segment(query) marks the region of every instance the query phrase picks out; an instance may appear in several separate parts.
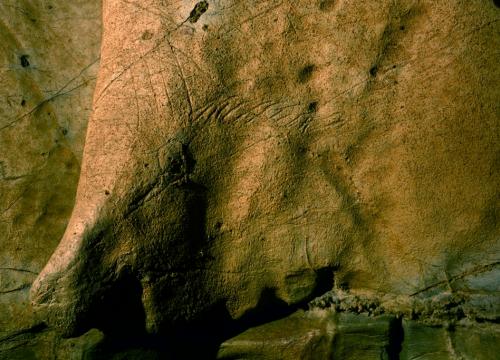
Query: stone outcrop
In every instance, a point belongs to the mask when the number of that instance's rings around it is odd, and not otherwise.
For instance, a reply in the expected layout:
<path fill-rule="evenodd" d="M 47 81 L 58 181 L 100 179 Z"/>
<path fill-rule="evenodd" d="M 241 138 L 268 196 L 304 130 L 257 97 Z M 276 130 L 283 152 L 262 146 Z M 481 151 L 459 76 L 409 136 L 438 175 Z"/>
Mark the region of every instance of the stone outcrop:
<path fill-rule="evenodd" d="M 27 339 L 34 331 L 43 328 L 35 317 L 29 301 L 29 288 L 59 242 L 65 228 L 73 206 L 88 118 L 91 111 L 92 97 L 99 60 L 99 49 L 101 37 L 101 16 L 100 1 L 69 1 L 57 0 L 45 1 L 1 0 L 0 5 L 0 358 L 12 359 L 14 355 L 6 350 L 25 347 Z M 25 354 L 24 359 L 33 358 Z"/>
<path fill-rule="evenodd" d="M 222 358 L 433 358 L 487 357 L 494 353 L 498 337 L 499 193 L 499 80 L 500 10 L 494 1 L 215 1 L 103 1 L 103 32 L 100 63 L 73 212 L 67 220 L 72 196 L 61 197 L 64 207 L 54 200 L 45 212 L 61 209 L 50 222 L 51 244 L 56 243 L 62 226 L 69 222 L 59 245 L 31 288 L 31 296 L 39 317 L 47 324 L 46 335 L 57 329 L 67 336 L 86 335 L 90 340 L 79 344 L 81 356 L 109 358 L 113 356 L 195 356 L 191 352 Z M 19 109 L 1 130 L 8 140 L 21 133 L 18 123 L 53 113 L 44 108 L 83 87 L 93 63 L 89 61 L 70 77 L 49 98 L 41 97 L 27 115 Z M 57 184 L 56 179 L 77 179 L 78 166 L 54 167 L 46 184 Z M 79 161 L 79 143 L 76 139 L 47 150 L 49 155 L 65 149 Z M 29 69 L 35 56 L 24 52 L 18 56 L 18 75 Z M 19 260 L 26 272 L 26 290 L 39 269 Z M 44 226 L 30 222 L 21 229 L 40 233 Z M 76 114 L 75 106 L 60 105 L 61 113 Z M 56 349 L 67 343 L 53 334 Z M 41 217 L 40 212 L 23 210 L 23 215 Z M 42 254 L 33 256 L 38 263 L 48 260 Z M 35 196 L 27 192 L 20 198 L 29 201 Z M 479 352 L 477 343 L 489 344 Z M 11 245 L 6 256 L 17 252 Z M 462 341 L 470 333 L 470 344 Z M 74 190 L 70 180 L 64 184 Z"/>

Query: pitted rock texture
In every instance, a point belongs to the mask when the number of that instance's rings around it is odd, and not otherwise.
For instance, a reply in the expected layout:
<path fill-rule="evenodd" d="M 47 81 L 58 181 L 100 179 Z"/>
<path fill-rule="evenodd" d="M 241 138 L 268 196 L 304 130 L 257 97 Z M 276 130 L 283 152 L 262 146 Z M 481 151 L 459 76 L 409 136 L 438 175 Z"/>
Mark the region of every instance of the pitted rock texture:
<path fill-rule="evenodd" d="M 273 1 L 211 1 L 103 1 L 103 32 L 100 65 L 74 209 L 60 244 L 32 287 L 31 297 L 41 317 L 67 335 L 78 335 L 96 326 L 112 336 L 160 336 L 177 332 L 198 333 L 216 319 L 241 329 L 242 324 L 259 325 L 304 306 L 312 299 L 334 289 L 381 293 L 396 297 L 431 296 L 466 288 L 468 297 L 480 296 L 477 307 L 491 305 L 499 288 L 495 270 L 499 256 L 499 78 L 500 12 L 493 1 Z M 19 58 L 21 68 L 30 67 L 30 57 Z M 214 339 L 223 336 L 214 330 Z"/>
<path fill-rule="evenodd" d="M 203 4 L 192 2 L 104 2 L 104 29 L 101 64 L 87 136 L 75 208 L 63 239 L 33 288 L 33 298 L 50 321 L 72 335 L 94 326 L 124 328 L 123 315 L 134 313 L 133 328 L 142 326 L 152 334 L 195 319 L 220 303 L 235 320 L 258 307 L 264 297 L 288 305 L 301 304 L 335 286 L 409 295 L 475 266 L 487 266 L 498 260 L 499 236 L 498 223 L 498 69 L 495 50 L 499 42 L 499 10 L 490 2 L 339 1 L 332 3 L 272 1 L 240 2 L 228 0 Z M 122 307 L 119 300 L 125 297 L 131 302 Z"/>
<path fill-rule="evenodd" d="M 93 92 L 99 59 L 99 49 L 101 37 L 101 16 L 100 1 L 67 1 L 57 0 L 45 1 L 1 0 L 0 5 L 0 359 L 4 356 L 8 341 L 27 329 L 37 329 L 38 322 L 29 304 L 29 288 L 59 242 L 66 226 L 73 206 L 83 150 L 87 122 L 91 109 Z"/>

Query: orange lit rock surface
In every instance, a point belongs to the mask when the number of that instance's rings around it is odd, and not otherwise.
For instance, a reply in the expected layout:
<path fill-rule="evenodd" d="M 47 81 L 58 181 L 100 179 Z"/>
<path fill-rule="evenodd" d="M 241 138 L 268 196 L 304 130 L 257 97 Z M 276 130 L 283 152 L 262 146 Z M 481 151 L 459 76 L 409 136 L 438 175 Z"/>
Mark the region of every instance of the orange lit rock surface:
<path fill-rule="evenodd" d="M 211 336 L 224 350 L 269 324 L 279 314 L 284 318 L 312 300 L 340 291 L 349 293 L 340 309 L 355 324 L 366 309 L 347 306 L 352 295 L 387 304 L 383 308 L 400 323 L 397 331 L 414 331 L 416 339 L 428 339 L 407 322 L 444 327 L 448 321 L 460 327 L 480 321 L 488 323 L 483 332 L 496 338 L 498 317 L 499 211 L 499 79 L 500 11 L 493 1 L 199 1 L 103 1 L 103 32 L 100 63 L 73 212 L 67 220 L 73 197 L 63 196 L 65 207 L 50 224 L 68 225 L 59 245 L 30 291 L 39 318 L 68 335 L 80 335 L 95 327 L 118 337 L 174 338 L 183 334 L 197 345 L 197 334 L 213 326 Z M 77 178 L 80 143 L 76 138 L 64 147 L 75 159 L 76 167 L 55 168 L 48 178 L 52 186 L 59 179 Z M 422 357 L 409 342 L 385 352 L 387 356 Z M 383 336 L 376 346 L 388 347 L 393 320 L 384 325 L 374 325 Z M 340 351 L 346 359 L 354 336 L 349 332 Z M 422 306 L 430 306 L 432 316 L 412 317 Z M 22 230 L 39 233 L 43 227 L 29 223 Z M 21 129 L 6 121 L 8 131 L 20 135 Z M 70 114 L 76 108 L 61 104 L 61 113 Z M 321 311 L 338 312 L 327 300 Z M 19 71 L 24 71 L 23 62 L 32 59 L 19 57 Z M 37 138 L 45 140 L 49 130 L 41 130 Z M 38 263 L 48 259 L 32 253 Z M 25 208 L 21 216 L 36 216 Z M 69 194 L 75 188 L 65 179 Z M 53 245 L 59 240 L 55 235 L 48 240 Z M 440 301 L 450 296 L 460 302 Z M 437 316 L 441 306 L 448 315 Z M 462 357 L 457 349 L 449 357 Z M 17 253 L 10 247 L 5 256 Z"/>

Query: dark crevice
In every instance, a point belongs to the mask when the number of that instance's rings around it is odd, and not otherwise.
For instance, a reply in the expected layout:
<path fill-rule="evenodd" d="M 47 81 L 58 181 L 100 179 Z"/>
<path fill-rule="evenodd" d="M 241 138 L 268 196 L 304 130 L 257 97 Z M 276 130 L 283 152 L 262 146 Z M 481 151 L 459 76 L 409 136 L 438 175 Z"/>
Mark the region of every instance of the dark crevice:
<path fill-rule="evenodd" d="M 131 275 L 123 273 L 120 279 L 111 287 L 103 291 L 99 299 L 93 307 L 87 317 L 93 327 L 97 327 L 107 334 L 112 334 L 113 337 L 128 340 L 135 338 L 141 338 L 145 332 L 145 312 L 142 303 L 142 287 L 140 281 L 136 279 Z"/>
<path fill-rule="evenodd" d="M 21 55 L 19 59 L 20 59 L 20 63 L 23 68 L 26 68 L 30 66 L 30 63 L 28 59 L 29 57 L 29 55 Z"/>
<path fill-rule="evenodd" d="M 240 329 L 244 331 L 249 328 L 257 326 L 268 322 L 277 320 L 288 316 L 297 310 L 301 306 L 298 304 L 290 307 L 286 302 L 278 298 L 276 295 L 275 289 L 269 288 L 265 288 L 262 292 L 256 307 L 246 312 L 238 321 Z"/>
<path fill-rule="evenodd" d="M 297 304 L 291 305 L 282 300 L 278 297 L 274 288 L 266 288 L 262 292 L 256 306 L 237 320 L 233 319 L 227 310 L 224 300 L 210 307 L 195 320 L 188 323 L 178 322 L 162 329 L 158 335 L 148 335 L 144 333 L 135 334 L 135 336 L 118 331 L 121 325 L 117 324 L 111 329 L 104 329 L 106 334 L 113 334 L 113 336 L 107 335 L 105 341 L 94 350 L 92 359 L 106 359 L 118 353 L 128 354 L 139 353 L 143 356 L 149 354 L 155 358 L 190 359 L 215 359 L 221 344 L 226 340 L 234 337 L 250 328 L 256 327 L 267 323 L 285 318 L 300 309 L 306 310 L 309 298 Z M 332 269 L 322 269 L 317 272 L 316 287 L 311 297 L 330 289 L 332 282 Z M 123 304 L 114 310 L 118 321 L 121 315 L 126 318 L 132 314 L 130 310 L 125 314 L 119 308 L 125 308 Z M 119 298 L 124 299 L 124 294 L 120 294 Z M 126 326 L 130 329 L 130 323 Z"/>
<path fill-rule="evenodd" d="M 20 286 L 13 289 L 5 290 L 0 291 L 0 295 L 12 293 L 25 290 L 30 288 L 31 286 L 31 284 L 24 284 Z"/>
<path fill-rule="evenodd" d="M 479 316 L 477 316 L 473 319 L 478 323 L 485 323 L 496 324 L 500 324 L 500 317 L 491 318 L 487 318 Z"/>
<path fill-rule="evenodd" d="M 308 112 L 311 113 L 316 112 L 318 107 L 318 102 L 314 101 L 315 102 L 310 102 L 308 105 Z"/>
<path fill-rule="evenodd" d="M 8 335 L 1 338 L 0 339 L 0 343 L 10 341 L 18 337 L 23 335 L 34 334 L 42 332 L 47 329 L 47 325 L 46 324 L 42 322 L 34 325 L 28 328 L 22 329 Z"/>
<path fill-rule="evenodd" d="M 209 5 L 207 1 L 201 1 L 196 4 L 194 8 L 190 13 L 188 20 L 191 23 L 196 23 L 200 18 L 208 9 Z"/>
<path fill-rule="evenodd" d="M 335 0 L 321 0 L 319 4 L 319 9 L 322 11 L 327 11 L 332 10 L 335 4 Z"/>
<path fill-rule="evenodd" d="M 275 289 L 271 288 L 265 288 L 261 294 L 258 303 L 254 308 L 246 312 L 241 318 L 234 321 L 228 312 L 224 303 L 220 303 L 208 311 L 193 324 L 187 327 L 183 328 L 176 327 L 174 332 L 169 334 L 168 338 L 175 339 L 175 345 L 170 348 L 175 358 L 192 358 L 215 359 L 218 350 L 223 342 L 228 339 L 234 337 L 250 328 L 287 317 L 296 311 L 300 308 L 300 304 L 291 306 L 277 297 Z"/>
<path fill-rule="evenodd" d="M 309 302 L 313 299 L 331 290 L 333 285 L 334 268 L 326 267 L 315 271 L 316 275 L 315 285 L 314 289 L 308 297 L 295 304 L 289 304 L 277 297 L 275 288 L 266 288 L 261 292 L 259 300 L 256 306 L 252 309 L 246 312 L 242 317 L 237 320 L 232 320 L 224 306 L 223 312 L 226 320 L 218 329 L 222 330 L 219 336 L 219 341 L 215 342 L 213 359 L 222 342 L 239 334 L 247 330 L 264 324 L 282 319 L 287 317 L 299 310 L 307 311 Z M 217 324 L 220 320 L 215 320 L 213 324 Z"/>
<path fill-rule="evenodd" d="M 177 326 L 167 337 L 171 339 L 176 339 L 170 349 L 176 355 L 185 358 L 195 358 L 214 359 L 222 342 L 235 336 L 251 328 L 282 319 L 301 309 L 306 311 L 310 300 L 332 289 L 333 284 L 334 268 L 327 267 L 316 271 L 316 281 L 314 289 L 307 298 L 295 304 L 289 304 L 278 297 L 274 288 L 265 288 L 261 293 L 257 304 L 237 320 L 232 319 L 224 303 L 220 303 L 208 311 L 193 324 L 182 329 Z M 185 354 L 187 348 L 189 353 Z"/>
<path fill-rule="evenodd" d="M 258 326 L 265 323 L 283 318 L 288 316 L 296 310 L 290 307 L 276 296 L 275 290 L 267 288 L 262 292 L 257 306 L 243 315 L 240 319 L 234 320 L 228 312 L 225 303 L 221 302 L 215 305 L 198 318 L 195 322 L 184 326 L 177 324 L 172 330 L 165 333 L 163 337 L 167 339 L 167 347 L 168 353 L 172 355 L 174 359 L 180 358 L 191 359 L 215 359 L 218 350 L 224 341 L 235 336 L 252 327 Z"/>
<path fill-rule="evenodd" d="M 314 65 L 310 64 L 308 65 L 307 65 L 300 70 L 298 74 L 298 79 L 300 83 L 304 83 L 308 81 L 312 78 L 313 73 L 316 68 Z"/>
<path fill-rule="evenodd" d="M 0 267 L 0 270 L 5 270 L 19 272 L 29 273 L 31 274 L 38 275 L 38 272 L 36 272 L 26 269 L 19 268 L 7 267 Z"/>
<path fill-rule="evenodd" d="M 404 331 L 402 321 L 402 317 L 397 317 L 390 323 L 389 334 L 389 343 L 386 349 L 387 350 L 388 358 L 390 360 L 399 360 L 401 352 L 403 347 L 404 337 Z"/>
<path fill-rule="evenodd" d="M 334 272 L 336 271 L 336 267 L 325 267 L 315 271 L 316 273 L 316 284 L 314 292 L 311 295 L 311 300 L 324 294 L 329 291 L 331 291 L 334 284 Z"/>

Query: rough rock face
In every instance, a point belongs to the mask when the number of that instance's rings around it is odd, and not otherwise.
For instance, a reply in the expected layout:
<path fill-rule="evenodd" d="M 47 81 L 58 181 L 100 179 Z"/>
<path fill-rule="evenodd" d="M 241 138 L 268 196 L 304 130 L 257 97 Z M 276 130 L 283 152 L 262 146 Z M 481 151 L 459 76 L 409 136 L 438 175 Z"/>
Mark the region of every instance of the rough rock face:
<path fill-rule="evenodd" d="M 495 359 L 500 349 L 498 324 L 472 321 L 464 314 L 471 310 L 467 301 L 460 303 L 455 295 L 433 299 L 409 301 L 403 297 L 388 299 L 381 303 L 372 299 L 343 294 L 339 296 L 329 294 L 321 299 L 322 307 L 316 299 L 309 311 L 299 311 L 283 319 L 252 328 L 225 342 L 220 346 L 217 358 L 222 359 L 376 359 Z M 325 302 L 333 298 L 337 300 L 325 307 Z M 421 310 L 431 304 L 425 311 Z M 349 309 L 349 305 L 356 307 Z"/>
<path fill-rule="evenodd" d="M 497 338 L 499 239 L 499 79 L 500 11 L 493 1 L 232 1 L 147 1 L 104 1 L 101 60 L 74 209 L 59 246 L 32 288 L 32 298 L 43 319 L 67 335 L 79 335 L 95 326 L 117 337 L 188 336 L 195 345 L 203 341 L 195 335 L 209 330 L 215 344 L 260 323 L 266 323 L 225 342 L 218 351 L 221 358 L 292 358 L 297 354 L 335 354 L 341 358 L 422 357 L 419 341 L 448 349 L 449 358 L 469 355 L 475 348 L 449 353 L 449 335 L 429 336 L 431 325 L 443 328 L 452 320 L 459 325 L 486 323 L 477 336 Z M 388 296 L 395 299 L 373 318 L 364 318 L 365 307 L 348 307 L 350 297 L 341 298 L 341 316 L 335 305 L 285 317 L 332 289 L 377 300 Z M 431 324 L 411 314 L 441 312 L 458 307 L 432 300 L 450 295 L 461 299 L 460 311 Z M 296 339 L 278 355 L 273 355 L 272 341 Z M 417 334 L 395 347 L 391 346 L 400 333 Z M 365 356 L 353 344 L 368 334 Z M 409 298 L 417 301 L 402 318 L 403 313 Z M 213 329 L 213 324 L 224 324 L 225 330 Z M 431 309 L 420 311 L 420 301 Z"/>
<path fill-rule="evenodd" d="M 91 109 L 93 91 L 98 64 L 101 29 L 100 1 L 70 1 L 56 0 L 46 1 L 2 0 L 0 4 L 0 358 L 15 359 L 13 352 L 6 356 L 4 351 L 27 346 L 27 338 L 31 331 L 41 329 L 29 305 L 29 287 L 47 261 L 60 240 L 72 209 L 78 179 L 87 122 Z M 20 358 L 29 358 L 29 350 Z M 49 341 L 46 336 L 47 349 Z"/>

